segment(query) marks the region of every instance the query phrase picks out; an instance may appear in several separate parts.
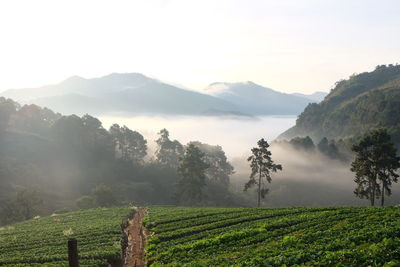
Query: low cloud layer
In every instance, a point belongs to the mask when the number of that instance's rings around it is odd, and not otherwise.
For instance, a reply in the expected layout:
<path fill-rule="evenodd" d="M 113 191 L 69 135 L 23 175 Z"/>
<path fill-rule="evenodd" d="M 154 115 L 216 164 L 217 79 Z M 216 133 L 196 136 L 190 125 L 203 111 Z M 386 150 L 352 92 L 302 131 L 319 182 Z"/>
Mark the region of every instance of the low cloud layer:
<path fill-rule="evenodd" d="M 344 163 L 337 160 L 330 159 L 318 152 L 309 152 L 296 150 L 286 145 L 274 144 L 271 147 L 273 161 L 283 165 L 283 171 L 272 174 L 272 183 L 267 186 L 271 189 L 265 199 L 264 204 L 268 206 L 306 206 L 369 205 L 369 201 L 360 199 L 355 196 L 353 192 L 355 187 L 354 174 L 350 170 L 350 163 Z M 244 156 L 240 158 L 236 158 L 232 161 L 236 171 L 231 180 L 233 189 L 242 194 L 247 199 L 255 203 L 256 197 L 255 189 L 251 189 L 246 193 L 241 192 L 245 182 L 249 179 L 250 171 L 249 164 Z M 391 197 L 385 199 L 385 205 L 395 205 L 400 203 L 400 185 L 396 183 L 393 187 L 393 193 Z"/>

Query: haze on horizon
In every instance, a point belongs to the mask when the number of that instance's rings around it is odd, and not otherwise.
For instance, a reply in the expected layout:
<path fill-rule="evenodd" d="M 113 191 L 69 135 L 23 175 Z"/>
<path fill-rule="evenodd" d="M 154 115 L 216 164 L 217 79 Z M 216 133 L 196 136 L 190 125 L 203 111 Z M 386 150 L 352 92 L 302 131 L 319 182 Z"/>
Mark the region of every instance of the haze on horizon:
<path fill-rule="evenodd" d="M 40 0 L 35 1 L 14 0 L 0 2 L 0 31 L 2 35 L 0 50 L 0 71 L 2 75 L 0 91 L 11 88 L 38 87 L 46 84 L 59 82 L 70 76 L 77 75 L 87 78 L 98 77 L 115 72 L 137 72 L 191 89 L 201 90 L 211 83 L 219 81 L 234 82 L 250 80 L 267 87 L 289 93 L 297 92 L 310 93 L 317 91 L 328 91 L 335 82 L 357 72 L 371 71 L 376 65 L 394 63 L 400 56 L 400 39 L 398 32 L 400 25 L 400 3 L 394 0 L 374 1 L 370 0 L 328 1 L 305 0 L 293 1 L 246 1 L 242 0 L 222 1 L 181 1 L 175 0 L 137 1 L 61 1 Z"/>

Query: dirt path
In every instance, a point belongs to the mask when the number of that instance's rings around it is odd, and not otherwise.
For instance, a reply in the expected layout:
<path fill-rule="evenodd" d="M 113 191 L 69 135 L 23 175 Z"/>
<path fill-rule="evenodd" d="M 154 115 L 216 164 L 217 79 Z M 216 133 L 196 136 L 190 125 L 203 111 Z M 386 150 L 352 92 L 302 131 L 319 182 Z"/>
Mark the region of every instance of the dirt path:
<path fill-rule="evenodd" d="M 134 215 L 132 220 L 126 231 L 128 235 L 128 246 L 125 260 L 124 267 L 139 267 L 146 266 L 145 259 L 145 253 L 144 249 L 145 245 L 145 230 L 142 226 L 142 221 L 144 217 L 146 212 L 145 208 L 138 208 Z"/>

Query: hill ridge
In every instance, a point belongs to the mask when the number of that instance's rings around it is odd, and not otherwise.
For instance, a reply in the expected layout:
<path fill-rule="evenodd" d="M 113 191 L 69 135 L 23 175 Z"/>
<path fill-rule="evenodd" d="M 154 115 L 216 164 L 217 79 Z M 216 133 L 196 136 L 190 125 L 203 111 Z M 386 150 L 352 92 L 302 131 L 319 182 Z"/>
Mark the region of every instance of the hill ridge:
<path fill-rule="evenodd" d="M 298 117 L 295 126 L 289 129 L 280 135 L 277 139 L 289 139 L 298 136 L 303 136 L 308 135 L 318 141 L 323 137 L 333 138 L 334 139 L 358 137 L 368 130 L 383 127 L 388 128 L 393 137 L 393 141 L 397 144 L 400 144 L 400 105 L 400 65 L 377 66 L 374 71 L 353 75 L 348 79 L 337 82 L 335 87 L 325 98 L 320 104 L 313 103 L 308 105 Z"/>

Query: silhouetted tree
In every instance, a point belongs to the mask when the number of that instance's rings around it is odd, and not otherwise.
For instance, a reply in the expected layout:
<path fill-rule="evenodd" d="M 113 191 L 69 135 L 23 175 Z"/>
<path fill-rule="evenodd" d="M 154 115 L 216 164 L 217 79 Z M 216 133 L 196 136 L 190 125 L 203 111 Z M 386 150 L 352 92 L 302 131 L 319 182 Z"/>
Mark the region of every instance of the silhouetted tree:
<path fill-rule="evenodd" d="M 351 170 L 357 174 L 355 180 L 357 186 L 354 192 L 358 197 L 369 199 L 373 207 L 375 203 L 375 199 L 381 197 L 381 205 L 384 206 L 384 195 L 391 195 L 391 190 L 390 188 L 393 182 L 397 182 L 399 175 L 395 172 L 400 166 L 400 158 L 396 154 L 396 149 L 391 142 L 390 136 L 384 128 L 379 130 L 374 130 L 365 135 L 358 144 L 354 145 L 352 149 L 356 154 L 355 159 L 351 165 Z M 379 187 L 379 183 L 381 184 L 381 188 Z"/>
<path fill-rule="evenodd" d="M 131 161 L 135 163 L 143 163 L 144 158 L 147 154 L 147 142 L 141 134 L 136 131 L 133 131 L 126 126 L 121 127 L 117 124 L 113 124 L 110 129 L 110 133 L 113 138 L 115 143 L 115 147 L 120 154 L 122 159 L 126 161 Z"/>
<path fill-rule="evenodd" d="M 201 152 L 199 148 L 192 144 L 189 144 L 186 148 L 184 155 L 181 159 L 179 164 L 178 169 L 179 178 L 177 186 L 177 197 L 181 202 L 185 202 L 192 205 L 201 201 L 202 197 L 202 190 L 206 183 L 206 176 L 205 172 L 209 165 L 205 161 L 203 152 Z"/>
<path fill-rule="evenodd" d="M 327 138 L 325 137 L 321 139 L 317 146 L 318 150 L 322 153 L 326 154 L 329 148 L 329 143 Z"/>
<path fill-rule="evenodd" d="M 82 118 L 84 136 L 83 137 L 87 152 L 91 153 L 93 159 L 110 159 L 113 155 L 114 150 L 113 146 L 112 137 L 107 131 L 108 130 L 104 129 L 100 120 L 87 114 L 85 114 Z"/>
<path fill-rule="evenodd" d="M 315 148 L 315 146 L 312 140 L 309 136 L 305 136 L 307 137 L 296 137 L 290 140 L 289 143 L 294 147 L 297 149 L 310 150 L 316 149 Z"/>
<path fill-rule="evenodd" d="M 179 162 L 179 158 L 184 154 L 184 148 L 182 144 L 176 140 L 169 140 L 169 133 L 167 129 L 163 129 L 158 133 L 159 137 L 156 141 L 158 147 L 156 151 L 156 158 L 157 162 L 164 166 L 172 168 L 177 168 Z"/>
<path fill-rule="evenodd" d="M 142 163 L 144 160 L 144 158 L 147 154 L 147 142 L 144 138 L 139 132 L 130 130 L 130 129 L 125 126 L 123 128 L 123 134 L 124 134 L 127 146 L 127 150 L 128 156 L 133 162 L 138 163 Z"/>
<path fill-rule="evenodd" d="M 226 187 L 229 185 L 230 176 L 234 173 L 234 169 L 232 165 L 228 161 L 224 151 L 223 151 L 221 146 L 214 146 L 202 143 L 197 141 L 194 141 L 189 143 L 194 145 L 200 149 L 204 153 L 204 157 L 205 161 L 209 166 L 206 171 L 206 174 L 209 180 L 213 182 L 216 182 Z"/>
<path fill-rule="evenodd" d="M 79 152 L 83 151 L 85 147 L 84 140 L 84 126 L 83 122 L 81 118 L 75 115 L 68 116 L 63 116 L 55 122 L 51 129 L 52 135 L 59 145 L 63 145 L 65 149 L 67 149 L 70 151 Z"/>
<path fill-rule="evenodd" d="M 0 133 L 6 130 L 9 124 L 9 122 L 11 115 L 15 114 L 17 109 L 19 108 L 19 104 L 15 102 L 10 99 L 5 99 L 4 97 L 0 97 Z"/>
<path fill-rule="evenodd" d="M 327 141 L 329 140 L 325 137 L 321 139 L 322 140 L 318 143 L 317 147 L 320 152 L 333 159 L 340 159 L 342 158 L 339 152 L 339 150 L 335 143 L 335 141 L 333 140 Z"/>
<path fill-rule="evenodd" d="M 263 199 L 268 192 L 263 178 L 265 178 L 268 183 L 271 183 L 271 172 L 277 172 L 278 170 L 282 170 L 282 165 L 274 163 L 271 157 L 272 153 L 268 150 L 269 146 L 268 142 L 262 139 L 257 142 L 258 147 L 252 148 L 251 150 L 253 155 L 248 158 L 249 163 L 250 161 L 251 171 L 250 179 L 245 185 L 244 191 L 247 191 L 247 189 L 257 184 L 258 188 L 257 192 L 258 194 L 258 208 L 262 197 Z M 256 178 L 258 175 L 258 181 Z"/>

